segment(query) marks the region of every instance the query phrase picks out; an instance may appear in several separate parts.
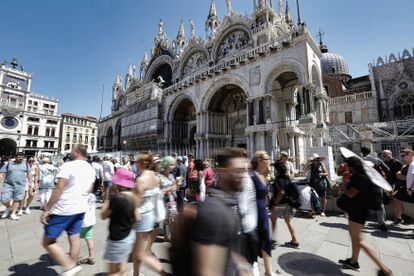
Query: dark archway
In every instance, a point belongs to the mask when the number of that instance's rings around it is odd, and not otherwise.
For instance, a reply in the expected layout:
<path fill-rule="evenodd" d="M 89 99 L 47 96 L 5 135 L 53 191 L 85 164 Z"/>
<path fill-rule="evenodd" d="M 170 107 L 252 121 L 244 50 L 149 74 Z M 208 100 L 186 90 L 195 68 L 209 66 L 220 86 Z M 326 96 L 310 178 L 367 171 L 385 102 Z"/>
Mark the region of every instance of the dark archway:
<path fill-rule="evenodd" d="M 164 82 L 163 87 L 168 87 L 172 85 L 172 69 L 169 64 L 165 63 L 157 67 L 157 68 L 152 75 L 150 79 L 157 83 L 161 82 L 159 77 L 161 77 Z"/>
<path fill-rule="evenodd" d="M 196 149 L 195 137 L 197 120 L 196 119 L 197 116 L 195 107 L 192 101 L 186 98 L 181 101 L 178 105 L 173 114 L 172 131 L 172 142 L 176 145 L 173 146 L 173 150 L 182 155 L 187 154 L 190 152 L 194 153 Z"/>
<path fill-rule="evenodd" d="M 242 88 L 232 84 L 230 85 L 225 85 L 215 92 L 208 106 L 208 117 L 209 115 L 208 133 L 216 135 L 223 135 L 223 139 L 219 138 L 212 141 L 213 149 L 224 146 L 240 147 L 247 148 L 247 139 L 245 134 L 246 122 L 246 95 Z"/>
<path fill-rule="evenodd" d="M 113 141 L 113 130 L 111 126 L 109 126 L 106 132 L 106 136 L 105 134 L 106 140 L 105 147 L 111 149 L 112 149 L 113 145 L 112 143 Z"/>
<path fill-rule="evenodd" d="M 121 140 L 122 129 L 121 120 L 119 120 L 116 125 L 115 129 L 116 141 L 116 149 L 119 151 L 123 150 L 122 149 L 122 138 Z"/>
<path fill-rule="evenodd" d="M 8 138 L 4 138 L 0 140 L 0 157 L 7 156 L 11 157 L 15 156 L 17 149 L 17 143 L 13 140 Z"/>

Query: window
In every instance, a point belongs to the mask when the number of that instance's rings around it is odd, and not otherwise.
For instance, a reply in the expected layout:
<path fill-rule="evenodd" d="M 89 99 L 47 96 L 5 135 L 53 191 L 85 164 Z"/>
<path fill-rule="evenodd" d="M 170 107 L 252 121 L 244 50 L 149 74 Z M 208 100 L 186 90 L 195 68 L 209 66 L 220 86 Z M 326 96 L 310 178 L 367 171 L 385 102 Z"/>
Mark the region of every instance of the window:
<path fill-rule="evenodd" d="M 37 143 L 38 141 L 37 140 L 33 140 L 32 143 L 32 147 L 37 147 Z"/>
<path fill-rule="evenodd" d="M 73 136 L 73 143 L 77 143 L 77 136 L 75 133 Z"/>
<path fill-rule="evenodd" d="M 70 144 L 65 144 L 65 150 L 69 150 L 70 148 Z"/>
<path fill-rule="evenodd" d="M 38 118 L 32 117 L 28 117 L 28 121 L 33 122 L 38 122 L 41 120 Z"/>
<path fill-rule="evenodd" d="M 82 144 L 83 142 L 83 137 L 81 133 L 79 136 L 79 143 Z"/>
<path fill-rule="evenodd" d="M 25 147 L 31 147 L 31 140 L 26 140 L 26 144 Z"/>
<path fill-rule="evenodd" d="M 49 146 L 49 142 L 48 141 L 44 141 L 44 148 L 48 148 Z"/>
<path fill-rule="evenodd" d="M 46 138 L 47 137 L 50 136 L 50 128 L 47 127 L 45 133 Z"/>
<path fill-rule="evenodd" d="M 353 121 L 352 116 L 352 112 L 345 112 L 345 123 L 352 123 Z"/>
<path fill-rule="evenodd" d="M 50 148 L 54 148 L 54 141 L 49 141 L 49 146 Z"/>
<path fill-rule="evenodd" d="M 38 102 L 36 101 L 35 101 L 32 103 L 36 106 L 38 106 Z"/>
<path fill-rule="evenodd" d="M 394 103 L 394 117 L 401 119 L 402 119 L 414 116 L 414 97 L 413 93 L 404 93 L 397 98 Z"/>
<path fill-rule="evenodd" d="M 32 104 L 32 100 L 29 100 L 28 103 L 30 106 Z"/>
<path fill-rule="evenodd" d="M 33 127 L 32 126 L 28 126 L 27 134 L 30 135 L 34 134 L 33 133 Z"/>
<path fill-rule="evenodd" d="M 47 123 L 48 124 L 52 124 L 56 125 L 59 123 L 57 121 L 53 120 L 47 120 L 46 124 Z"/>
<path fill-rule="evenodd" d="M 68 133 L 67 132 L 65 142 L 70 142 L 70 134 Z"/>
<path fill-rule="evenodd" d="M 89 140 L 88 136 L 85 136 L 85 144 L 88 144 Z"/>
<path fill-rule="evenodd" d="M 78 129 L 75 127 L 74 128 L 74 132 L 77 132 Z"/>
<path fill-rule="evenodd" d="M 50 109 L 55 109 L 55 105 L 50 105 Z"/>
<path fill-rule="evenodd" d="M 39 127 L 37 126 L 34 127 L 33 135 L 39 135 Z"/>
<path fill-rule="evenodd" d="M 44 103 L 43 108 L 49 108 L 49 104 L 45 104 Z"/>
<path fill-rule="evenodd" d="M 95 129 L 92 129 L 92 134 L 95 134 Z"/>
<path fill-rule="evenodd" d="M 53 137 L 55 137 L 55 128 L 51 128 L 50 136 Z"/>
<path fill-rule="evenodd" d="M 71 129 L 70 125 L 69 127 L 68 125 L 66 128 L 67 131 L 70 131 Z"/>

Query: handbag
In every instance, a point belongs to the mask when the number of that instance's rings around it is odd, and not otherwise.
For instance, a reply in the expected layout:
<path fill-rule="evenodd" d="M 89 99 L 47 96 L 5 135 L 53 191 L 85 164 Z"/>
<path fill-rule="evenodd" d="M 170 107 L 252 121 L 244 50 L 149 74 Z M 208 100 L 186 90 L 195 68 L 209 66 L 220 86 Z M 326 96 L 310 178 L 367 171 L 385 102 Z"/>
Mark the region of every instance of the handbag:
<path fill-rule="evenodd" d="M 156 222 L 159 223 L 165 220 L 166 218 L 166 211 L 164 203 L 164 195 L 163 193 L 159 193 L 156 199 L 155 210 L 156 218 Z"/>

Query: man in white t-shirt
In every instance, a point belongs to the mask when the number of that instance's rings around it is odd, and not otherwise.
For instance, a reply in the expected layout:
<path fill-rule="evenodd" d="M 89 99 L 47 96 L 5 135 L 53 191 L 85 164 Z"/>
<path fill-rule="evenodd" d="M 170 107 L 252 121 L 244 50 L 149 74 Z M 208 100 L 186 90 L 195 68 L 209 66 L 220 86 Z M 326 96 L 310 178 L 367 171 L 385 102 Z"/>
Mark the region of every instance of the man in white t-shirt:
<path fill-rule="evenodd" d="M 108 155 L 105 155 L 104 160 L 102 165 L 103 169 L 103 173 L 104 179 L 103 183 L 104 189 L 104 193 L 103 198 L 105 198 L 108 191 L 112 184 L 112 175 L 113 175 L 115 171 L 114 169 L 114 165 L 112 161 L 112 157 L 110 154 L 106 154 Z"/>
<path fill-rule="evenodd" d="M 48 202 L 41 217 L 41 221 L 45 226 L 45 232 L 43 240 L 43 246 L 49 253 L 51 257 L 61 265 L 64 271 L 61 275 L 76 275 L 82 268 L 76 264 L 80 253 L 80 233 L 85 213 L 88 207 L 88 195 L 92 188 L 95 178 L 95 171 L 91 165 L 86 161 L 87 157 L 87 148 L 83 145 L 76 145 L 72 147 L 71 158 L 72 161 L 63 164 L 57 176 L 58 181 Z M 65 252 L 57 243 L 56 241 L 63 231 L 67 232 L 69 238 L 70 250 L 69 257 Z"/>
<path fill-rule="evenodd" d="M 93 158 L 93 162 L 91 163 L 92 167 L 95 169 L 95 179 L 93 191 L 94 195 L 102 193 L 104 189 L 103 185 L 104 177 L 103 172 L 103 168 L 101 164 L 99 156 L 94 156 Z"/>

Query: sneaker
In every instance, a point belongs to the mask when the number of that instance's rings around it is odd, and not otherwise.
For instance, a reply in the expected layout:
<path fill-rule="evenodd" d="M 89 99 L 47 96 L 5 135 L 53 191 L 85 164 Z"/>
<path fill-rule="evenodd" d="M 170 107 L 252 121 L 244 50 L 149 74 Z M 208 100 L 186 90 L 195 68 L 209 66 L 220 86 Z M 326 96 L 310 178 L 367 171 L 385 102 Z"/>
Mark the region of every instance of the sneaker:
<path fill-rule="evenodd" d="M 300 245 L 297 241 L 296 243 L 292 241 L 288 242 L 287 241 L 284 245 L 284 246 L 296 249 L 300 249 Z"/>
<path fill-rule="evenodd" d="M 342 264 L 342 266 L 345 270 L 346 269 L 348 268 L 356 271 L 360 271 L 360 267 L 358 262 L 352 263 L 351 259 L 349 259 L 345 260 Z"/>
<path fill-rule="evenodd" d="M 30 214 L 31 213 L 30 208 L 31 207 L 26 207 L 25 211 L 23 212 L 26 214 Z"/>
<path fill-rule="evenodd" d="M 18 220 L 21 218 L 19 217 L 15 214 L 11 214 L 10 217 L 11 220 Z"/>
<path fill-rule="evenodd" d="M 391 270 L 389 273 L 384 272 L 383 270 L 379 270 L 377 274 L 379 276 L 392 276 L 393 274 Z"/>
<path fill-rule="evenodd" d="M 4 211 L 3 212 L 1 216 L 1 219 L 4 219 L 8 217 L 10 213 L 9 209 L 7 209 Z"/>
<path fill-rule="evenodd" d="M 322 217 L 326 217 L 326 215 L 323 211 L 320 215 Z"/>
<path fill-rule="evenodd" d="M 378 228 L 380 230 L 383 232 L 387 232 L 388 230 L 387 225 L 383 224 L 381 225 L 379 225 Z"/>
<path fill-rule="evenodd" d="M 343 264 L 347 262 L 350 262 L 351 258 L 346 258 L 348 259 L 341 259 L 337 262 L 340 264 Z"/>
<path fill-rule="evenodd" d="M 82 267 L 77 265 L 77 266 L 74 267 L 68 270 L 64 271 L 59 275 L 61 276 L 73 276 L 79 273 L 82 269 Z"/>
<path fill-rule="evenodd" d="M 17 215 L 22 216 L 23 214 L 23 209 L 20 209 L 17 213 Z"/>

